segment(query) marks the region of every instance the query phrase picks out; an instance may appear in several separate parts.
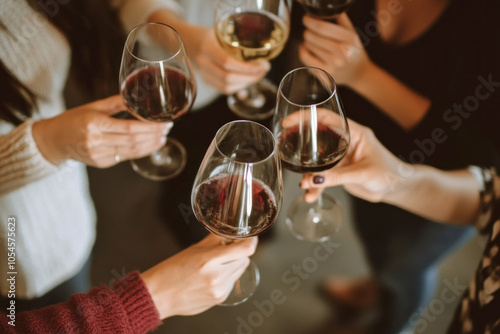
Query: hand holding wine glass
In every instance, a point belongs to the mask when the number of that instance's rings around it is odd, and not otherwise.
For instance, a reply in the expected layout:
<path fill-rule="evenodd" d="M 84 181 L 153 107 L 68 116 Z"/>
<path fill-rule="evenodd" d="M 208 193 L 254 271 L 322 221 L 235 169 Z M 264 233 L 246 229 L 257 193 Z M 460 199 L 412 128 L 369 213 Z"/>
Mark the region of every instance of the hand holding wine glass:
<path fill-rule="evenodd" d="M 215 15 L 215 29 L 217 38 L 222 47 L 231 55 L 243 61 L 259 61 L 272 59 L 279 55 L 283 49 L 288 38 L 290 15 L 287 0 L 248 0 L 244 1 L 224 0 L 218 0 Z M 264 79 L 259 82 L 228 96 L 228 105 L 235 114 L 246 119 L 261 120 L 271 116 L 275 102 L 276 88 L 270 81 Z"/>
<path fill-rule="evenodd" d="M 235 121 L 226 124 L 218 130 L 201 164 L 194 183 L 191 196 L 193 210 L 198 220 L 211 232 L 229 240 L 245 238 L 258 235 L 264 232 L 274 224 L 280 211 L 282 200 L 282 186 L 281 165 L 275 140 L 272 133 L 262 125 L 251 121 Z M 235 285 L 233 291 L 225 302 L 226 305 L 234 305 L 242 302 L 251 296 L 259 282 L 259 273 L 255 264 L 251 264 L 241 278 Z"/>
<path fill-rule="evenodd" d="M 391 203 L 391 199 L 400 195 L 399 191 L 408 185 L 401 180 L 415 174 L 415 168 L 399 159 L 380 143 L 371 129 L 349 119 L 350 136 L 351 140 L 347 154 L 335 168 L 316 173 L 305 173 L 300 183 L 301 188 L 306 190 L 305 198 L 306 202 L 314 202 L 326 187 L 341 186 L 350 193 L 355 196 L 371 202 L 382 202 Z M 318 185 L 313 179 L 320 175 L 325 181 Z M 326 118 L 331 118 L 335 114 L 325 114 Z"/>
<path fill-rule="evenodd" d="M 303 16 L 303 23 L 306 29 L 303 35 L 303 41 L 299 49 L 299 59 L 307 66 L 323 68 L 333 76 L 338 84 L 346 85 L 355 88 L 363 83 L 363 75 L 365 75 L 372 64 L 354 27 L 346 14 L 342 13 L 337 18 L 335 23 L 328 22 L 309 15 Z"/>
<path fill-rule="evenodd" d="M 192 71 L 182 40 L 176 31 L 168 25 L 157 23 L 144 23 L 134 28 L 128 35 L 123 52 L 119 78 L 121 94 L 130 112 L 141 120 L 153 122 L 172 122 L 188 111 L 194 100 L 196 92 L 196 86 Z M 184 168 L 186 161 L 186 153 L 184 147 L 174 139 L 169 138 L 163 148 L 141 159 L 131 160 L 132 165 L 135 171 L 147 178 L 155 180 L 166 180 L 179 174 Z"/>
<path fill-rule="evenodd" d="M 316 172 L 329 169 L 339 163 L 346 153 L 350 142 L 349 128 L 333 78 L 322 69 L 310 67 L 303 67 L 290 71 L 282 80 L 279 87 L 276 109 L 273 121 L 273 131 L 277 140 L 281 159 L 284 167 L 296 172 Z M 312 241 L 324 241 L 331 237 L 340 227 L 341 219 L 341 213 L 340 208 L 333 199 L 325 195 L 320 195 L 315 203 L 307 203 L 302 196 L 297 199 L 288 210 L 286 222 L 290 230 L 297 238 Z"/>

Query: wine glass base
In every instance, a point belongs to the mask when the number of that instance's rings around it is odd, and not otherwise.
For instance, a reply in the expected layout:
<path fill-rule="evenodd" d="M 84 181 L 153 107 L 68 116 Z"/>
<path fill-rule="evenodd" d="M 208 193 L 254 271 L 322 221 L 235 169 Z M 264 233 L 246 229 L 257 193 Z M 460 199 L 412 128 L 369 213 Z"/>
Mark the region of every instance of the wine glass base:
<path fill-rule="evenodd" d="M 254 261 L 250 261 L 250 263 L 240 278 L 236 282 L 232 290 L 226 300 L 218 305 L 223 306 L 234 306 L 240 304 L 244 302 L 252 296 L 260 282 L 260 273 L 258 268 Z"/>
<path fill-rule="evenodd" d="M 289 230 L 297 239 L 313 242 L 323 242 L 328 240 L 340 230 L 342 218 L 342 212 L 340 207 L 335 200 L 325 194 L 321 194 L 321 200 L 310 203 L 305 202 L 303 195 L 296 199 L 287 212 L 286 223 Z"/>
<path fill-rule="evenodd" d="M 175 177 L 183 171 L 186 165 L 187 155 L 185 148 L 180 142 L 172 138 L 168 138 L 166 144 L 160 149 L 145 157 L 139 159 L 135 159 L 130 161 L 133 168 L 137 173 L 146 178 L 151 180 L 158 181 L 167 180 Z"/>
<path fill-rule="evenodd" d="M 246 88 L 227 97 L 228 106 L 234 114 L 245 119 L 252 120 L 265 120 L 273 115 L 276 102 L 277 88 L 272 82 L 266 79 L 264 79 L 250 87 Z M 253 89 L 254 95 L 249 91 Z"/>

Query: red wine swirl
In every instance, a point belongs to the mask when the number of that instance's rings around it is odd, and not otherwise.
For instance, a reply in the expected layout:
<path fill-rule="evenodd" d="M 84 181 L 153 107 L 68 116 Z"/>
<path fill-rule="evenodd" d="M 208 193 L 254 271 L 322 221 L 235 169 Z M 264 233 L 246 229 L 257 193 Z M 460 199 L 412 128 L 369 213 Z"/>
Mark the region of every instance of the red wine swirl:
<path fill-rule="evenodd" d="M 286 168 L 295 172 L 303 173 L 308 172 L 316 172 L 332 168 L 340 161 L 347 151 L 348 143 L 346 135 L 342 134 L 341 130 L 334 130 L 327 126 L 318 123 L 316 135 L 316 150 L 314 147 L 312 138 L 313 134 L 309 126 L 304 125 L 302 128 L 296 126 L 292 128 L 284 129 L 278 143 L 282 165 Z"/>
<path fill-rule="evenodd" d="M 194 92 L 192 83 L 184 74 L 177 69 L 170 67 L 164 67 L 162 72 L 160 67 L 148 66 L 135 71 L 128 76 L 123 84 L 122 91 L 122 95 L 130 111 L 141 118 L 151 121 L 162 122 L 168 122 L 176 119 L 188 111 L 194 99 Z"/>
<path fill-rule="evenodd" d="M 216 234 L 230 238 L 239 238 L 248 237 L 260 234 L 273 225 L 277 217 L 277 211 L 275 198 L 273 192 L 264 184 L 259 180 L 253 179 L 249 185 L 242 174 L 237 175 L 221 174 L 207 180 L 198 186 L 193 203 L 193 207 L 195 214 L 198 219 L 207 229 Z"/>

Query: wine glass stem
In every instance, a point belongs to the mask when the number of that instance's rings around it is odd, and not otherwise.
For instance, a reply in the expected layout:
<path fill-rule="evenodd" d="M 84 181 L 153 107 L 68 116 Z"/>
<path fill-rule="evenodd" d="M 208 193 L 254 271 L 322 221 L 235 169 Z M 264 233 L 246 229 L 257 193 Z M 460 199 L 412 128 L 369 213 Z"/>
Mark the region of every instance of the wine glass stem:
<path fill-rule="evenodd" d="M 323 206 L 323 202 L 322 193 L 320 193 L 317 199 L 318 207 L 321 208 Z"/>
<path fill-rule="evenodd" d="M 253 106 L 256 108 L 260 108 L 264 106 L 266 102 L 266 97 L 260 92 L 258 84 L 250 84 L 246 89 L 248 95 L 247 95 L 246 99 L 248 104 Z"/>

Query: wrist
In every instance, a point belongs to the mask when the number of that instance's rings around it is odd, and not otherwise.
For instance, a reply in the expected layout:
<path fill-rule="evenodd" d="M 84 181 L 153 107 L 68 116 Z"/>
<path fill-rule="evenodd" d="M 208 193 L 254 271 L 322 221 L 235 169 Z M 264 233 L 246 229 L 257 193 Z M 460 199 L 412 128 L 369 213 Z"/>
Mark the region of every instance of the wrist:
<path fill-rule="evenodd" d="M 389 185 L 389 190 L 382 196 L 381 201 L 390 204 L 399 205 L 406 200 L 411 200 L 411 197 L 415 190 L 421 183 L 425 181 L 424 172 L 425 174 L 425 166 L 418 165 L 414 165 L 401 161 L 394 172 L 388 173 L 386 179 Z"/>
<path fill-rule="evenodd" d="M 141 278 L 143 281 L 159 314 L 161 320 L 176 314 L 172 311 L 172 307 L 169 303 L 169 297 L 162 296 L 162 290 L 163 282 L 158 282 L 156 278 L 159 274 L 155 274 L 156 269 L 154 267 L 140 274 Z"/>
<path fill-rule="evenodd" d="M 55 165 L 58 165 L 64 162 L 65 158 L 64 154 L 57 147 L 54 140 L 52 140 L 51 132 L 50 127 L 53 119 L 46 119 L 35 122 L 32 127 L 32 135 L 38 149 L 45 159 Z"/>
<path fill-rule="evenodd" d="M 377 76 L 377 72 L 382 71 L 376 64 L 371 61 L 371 59 L 367 58 L 366 62 L 359 71 L 359 73 L 354 80 L 346 85 L 361 95 L 365 95 L 366 90 L 376 83 L 374 80 Z"/>

